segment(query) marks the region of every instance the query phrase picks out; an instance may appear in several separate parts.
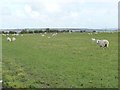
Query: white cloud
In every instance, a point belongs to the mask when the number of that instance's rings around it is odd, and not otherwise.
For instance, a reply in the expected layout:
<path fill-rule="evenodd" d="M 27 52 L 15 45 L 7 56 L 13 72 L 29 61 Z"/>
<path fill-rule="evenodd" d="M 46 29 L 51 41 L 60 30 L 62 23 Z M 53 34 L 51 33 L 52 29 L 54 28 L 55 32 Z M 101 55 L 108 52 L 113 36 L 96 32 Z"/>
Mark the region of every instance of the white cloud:
<path fill-rule="evenodd" d="M 34 11 L 30 5 L 25 5 L 24 8 L 24 13 L 28 16 L 32 17 L 33 18 L 37 18 L 41 15 L 40 14 L 38 11 Z"/>
<path fill-rule="evenodd" d="M 31 13 L 32 11 L 32 9 L 30 5 L 25 5 L 24 8 L 27 13 Z"/>
<path fill-rule="evenodd" d="M 36 11 L 33 11 L 31 14 L 32 18 L 38 18 L 40 15 L 40 13 Z"/>
<path fill-rule="evenodd" d="M 45 3 L 44 5 L 45 9 L 49 12 L 59 12 L 60 10 L 60 8 L 58 4 L 56 3 Z"/>
<path fill-rule="evenodd" d="M 0 8 L 2 8 L 1 12 L 0 13 L 0 17 L 4 17 L 3 20 L 4 25 L 6 25 L 8 22 L 9 19 L 9 25 L 13 26 L 18 24 L 15 23 L 19 23 L 24 26 L 24 24 L 27 24 L 29 26 L 37 25 L 40 26 L 40 25 L 45 26 L 84 26 L 84 25 L 93 27 L 96 26 L 96 28 L 98 24 L 102 24 L 100 25 L 103 26 L 106 24 L 111 27 L 111 26 L 115 26 L 116 23 L 114 22 L 117 22 L 117 4 L 119 0 L 1 0 L 2 3 L 0 3 Z M 113 25 L 110 24 L 113 22 Z M 94 23 L 94 25 L 92 24 L 89 23 Z M 100 23 L 103 22 L 105 23 Z M 97 6 L 98 5 L 100 6 Z M 13 23 L 10 23 L 11 22 Z"/>
<path fill-rule="evenodd" d="M 120 0 L 90 0 L 87 2 L 91 2 L 100 3 L 116 3 Z"/>
<path fill-rule="evenodd" d="M 14 16 L 19 17 L 26 17 L 26 16 L 24 12 L 25 11 L 20 10 L 17 10 L 14 12 Z"/>
<path fill-rule="evenodd" d="M 77 12 L 70 12 L 70 16 L 74 18 L 74 17 L 78 17 L 79 15 L 79 13 Z"/>
<path fill-rule="evenodd" d="M 20 8 L 20 9 L 15 11 L 14 14 L 14 16 L 17 16 L 21 18 L 38 18 L 40 15 L 41 14 L 37 11 L 32 10 L 31 6 L 27 4 L 22 8 Z"/>

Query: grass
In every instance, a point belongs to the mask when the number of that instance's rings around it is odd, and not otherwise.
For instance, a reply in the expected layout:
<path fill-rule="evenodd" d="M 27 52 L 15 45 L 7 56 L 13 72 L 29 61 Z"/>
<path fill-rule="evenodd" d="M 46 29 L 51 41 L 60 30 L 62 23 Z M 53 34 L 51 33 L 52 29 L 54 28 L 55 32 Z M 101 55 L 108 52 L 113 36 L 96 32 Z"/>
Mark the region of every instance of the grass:
<path fill-rule="evenodd" d="M 51 34 L 47 34 L 44 38 L 39 34 L 25 34 L 23 37 L 21 36 L 16 37 L 17 40 L 14 42 L 8 42 L 4 36 L 3 39 L 3 45 L 2 49 L 3 53 L 2 59 L 3 57 L 3 81 L 4 79 L 3 85 L 4 87 L 23 88 L 77 88 L 117 88 L 118 86 L 118 37 L 117 33 L 102 33 L 89 35 L 86 33 L 71 33 L 73 34 L 65 33 L 61 33 L 54 37 L 48 38 L 47 37 L 47 36 L 51 36 Z M 103 49 L 96 45 L 96 43 L 91 42 L 91 38 L 106 39 L 110 40 L 110 44 L 109 48 Z"/>

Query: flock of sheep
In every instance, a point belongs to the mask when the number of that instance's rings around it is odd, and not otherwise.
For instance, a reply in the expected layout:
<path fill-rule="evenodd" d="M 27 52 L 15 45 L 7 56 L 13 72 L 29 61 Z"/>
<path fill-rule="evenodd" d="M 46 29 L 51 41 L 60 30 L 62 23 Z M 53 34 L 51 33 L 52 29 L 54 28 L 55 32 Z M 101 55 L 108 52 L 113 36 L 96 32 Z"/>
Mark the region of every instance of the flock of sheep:
<path fill-rule="evenodd" d="M 9 34 L 2 34 L 2 35 L 7 37 L 7 39 L 6 37 L 7 41 L 12 42 L 16 41 L 16 40 L 15 36 L 19 36 L 19 34 L 12 34 L 12 36 L 11 38 Z M 23 36 L 22 34 L 21 36 Z"/>
<path fill-rule="evenodd" d="M 101 47 L 108 47 L 109 45 L 109 41 L 107 40 L 101 40 L 93 38 L 91 38 L 93 42 L 97 42 L 95 43 Z M 16 41 L 16 40 L 15 36 L 19 36 L 19 34 L 12 34 L 12 38 L 9 37 L 9 34 L 2 34 L 3 36 L 7 36 L 7 41 L 12 42 Z M 54 33 L 53 32 L 52 37 L 57 35 L 59 33 Z M 48 33 L 44 32 L 46 33 L 40 35 L 43 37 L 46 36 L 44 35 Z M 90 35 L 92 35 L 92 33 L 87 33 Z M 23 36 L 22 33 L 21 36 Z M 50 36 L 47 37 L 50 38 Z M 98 34 L 97 32 L 96 34 Z"/>
<path fill-rule="evenodd" d="M 58 33 L 54 33 L 53 32 L 52 37 L 57 36 Z M 46 31 L 43 35 L 41 32 L 41 36 L 43 37 L 47 34 Z M 49 35 L 48 38 L 51 38 Z"/>
<path fill-rule="evenodd" d="M 10 41 L 15 41 L 17 39 L 15 37 L 9 38 L 11 37 L 7 37 L 7 41 L 12 42 Z"/>

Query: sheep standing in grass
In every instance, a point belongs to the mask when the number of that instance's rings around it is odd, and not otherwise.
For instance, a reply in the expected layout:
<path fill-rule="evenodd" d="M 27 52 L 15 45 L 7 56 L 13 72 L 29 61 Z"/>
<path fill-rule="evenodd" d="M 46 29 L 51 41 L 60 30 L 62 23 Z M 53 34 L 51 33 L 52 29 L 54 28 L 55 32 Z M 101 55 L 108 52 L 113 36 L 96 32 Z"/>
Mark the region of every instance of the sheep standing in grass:
<path fill-rule="evenodd" d="M 2 83 L 2 80 L 0 80 L 0 83 Z"/>
<path fill-rule="evenodd" d="M 5 34 L 8 36 L 9 36 L 9 34 Z"/>
<path fill-rule="evenodd" d="M 51 35 L 54 36 L 55 36 L 59 33 L 55 33 L 53 34 Z"/>
<path fill-rule="evenodd" d="M 16 35 L 15 33 L 15 36 L 19 36 L 18 32 Z"/>
<path fill-rule="evenodd" d="M 94 38 L 91 38 L 93 42 L 97 39 Z"/>
<path fill-rule="evenodd" d="M 49 36 L 48 38 L 50 38 Z"/>
<path fill-rule="evenodd" d="M 7 37 L 7 41 L 11 42 L 11 38 L 9 37 Z"/>
<path fill-rule="evenodd" d="M 107 40 L 97 40 L 96 43 L 101 47 L 108 47 L 109 45 L 109 41 Z"/>
<path fill-rule="evenodd" d="M 42 34 L 41 36 L 44 37 L 46 35 Z"/>
<path fill-rule="evenodd" d="M 12 41 L 16 41 L 16 38 L 14 37 L 12 37 Z"/>
<path fill-rule="evenodd" d="M 20 35 L 23 36 L 23 34 Z"/>

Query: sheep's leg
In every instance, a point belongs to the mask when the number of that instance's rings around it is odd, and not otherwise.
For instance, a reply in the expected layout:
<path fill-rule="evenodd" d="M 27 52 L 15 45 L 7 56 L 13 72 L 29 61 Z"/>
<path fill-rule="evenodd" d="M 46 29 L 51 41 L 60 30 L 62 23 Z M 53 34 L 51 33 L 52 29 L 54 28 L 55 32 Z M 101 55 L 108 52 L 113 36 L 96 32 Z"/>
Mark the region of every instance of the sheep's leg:
<path fill-rule="evenodd" d="M 104 47 L 107 47 L 107 45 L 106 43 Z"/>
<path fill-rule="evenodd" d="M 100 47 L 103 47 L 101 44 Z"/>

